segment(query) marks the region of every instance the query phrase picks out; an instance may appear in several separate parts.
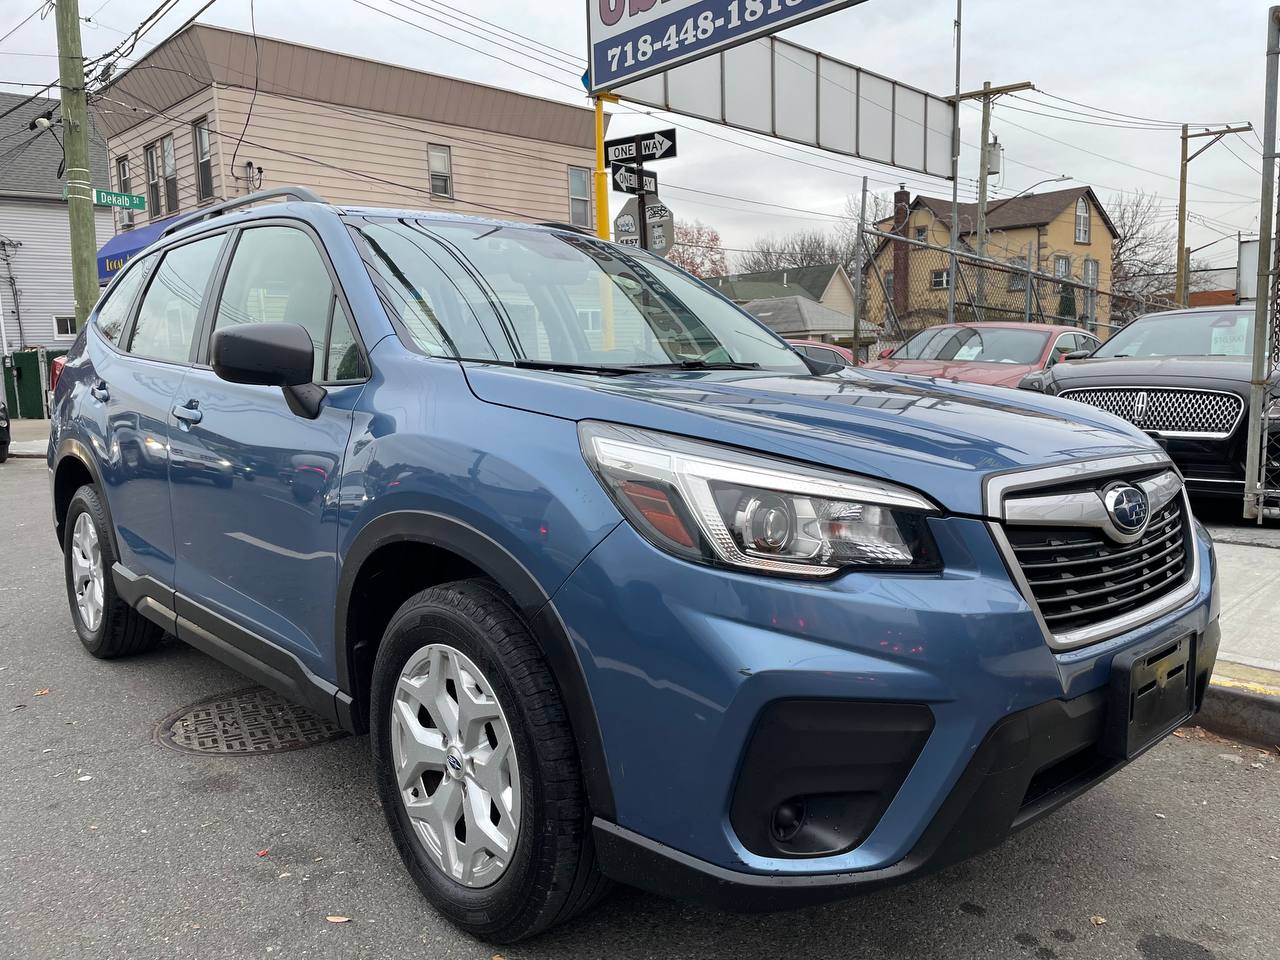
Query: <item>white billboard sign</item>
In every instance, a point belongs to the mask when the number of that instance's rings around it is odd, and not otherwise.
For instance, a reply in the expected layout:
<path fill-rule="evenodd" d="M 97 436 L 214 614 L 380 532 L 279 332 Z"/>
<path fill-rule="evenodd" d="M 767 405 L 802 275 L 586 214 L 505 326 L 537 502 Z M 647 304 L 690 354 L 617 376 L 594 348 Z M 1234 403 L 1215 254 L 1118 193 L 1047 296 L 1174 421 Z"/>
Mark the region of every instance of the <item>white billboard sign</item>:
<path fill-rule="evenodd" d="M 727 48 L 865 0 L 587 0 L 588 22 L 588 88 L 591 93 L 613 90 L 617 86 Z"/>
<path fill-rule="evenodd" d="M 1236 296 L 1237 302 L 1254 302 L 1257 297 L 1257 282 L 1259 247 L 1259 241 L 1255 239 L 1238 241 L 1238 254 Z"/>
<path fill-rule="evenodd" d="M 952 135 L 955 107 L 950 101 L 776 37 L 764 37 L 613 89 L 623 99 L 662 109 L 833 151 L 949 179 L 951 175 Z"/>

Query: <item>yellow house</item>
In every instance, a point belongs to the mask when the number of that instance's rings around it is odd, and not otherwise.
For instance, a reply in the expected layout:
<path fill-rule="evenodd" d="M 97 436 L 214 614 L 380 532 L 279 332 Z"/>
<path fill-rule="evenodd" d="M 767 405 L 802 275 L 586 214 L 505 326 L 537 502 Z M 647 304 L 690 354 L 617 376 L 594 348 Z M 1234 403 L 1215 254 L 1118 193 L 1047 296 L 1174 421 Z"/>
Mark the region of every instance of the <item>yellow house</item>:
<path fill-rule="evenodd" d="M 986 257 L 1008 264 L 1010 269 L 980 268 L 970 260 L 962 260 L 956 293 L 958 319 L 1019 320 L 1026 316 L 1028 260 L 1035 272 L 1074 281 L 1087 289 L 1044 281 L 1033 281 L 1033 318 L 1050 322 L 1066 322 L 1109 333 L 1109 298 L 1089 291 L 1110 289 L 1115 228 L 1091 187 L 1078 187 L 988 202 Z M 906 334 L 945 320 L 950 292 L 950 257 L 945 251 L 881 239 L 866 278 L 867 318 L 893 328 L 892 315 Z M 904 189 L 894 194 L 895 215 L 877 224 L 879 229 L 940 249 L 949 245 L 951 200 L 918 195 L 913 201 Z M 957 208 L 961 248 L 973 255 L 976 245 L 977 203 L 963 203 Z"/>

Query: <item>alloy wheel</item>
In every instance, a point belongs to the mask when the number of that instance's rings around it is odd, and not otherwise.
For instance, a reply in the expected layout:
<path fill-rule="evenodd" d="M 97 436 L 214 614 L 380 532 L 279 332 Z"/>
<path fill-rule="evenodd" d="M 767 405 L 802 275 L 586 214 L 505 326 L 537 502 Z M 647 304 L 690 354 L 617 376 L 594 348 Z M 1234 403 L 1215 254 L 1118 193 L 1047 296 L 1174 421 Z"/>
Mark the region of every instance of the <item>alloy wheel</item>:
<path fill-rule="evenodd" d="M 88 513 L 82 513 L 77 517 L 73 532 L 71 551 L 72 583 L 77 607 L 82 623 L 91 633 L 97 630 L 102 620 L 104 597 L 104 571 L 97 530 Z"/>
<path fill-rule="evenodd" d="M 391 746 L 401 800 L 418 838 L 442 872 L 457 882 L 472 889 L 492 885 L 506 870 L 514 853 L 520 825 L 520 785 L 518 763 L 509 725 L 487 678 L 467 656 L 446 644 L 430 644 L 413 653 L 400 673 L 391 710 Z"/>

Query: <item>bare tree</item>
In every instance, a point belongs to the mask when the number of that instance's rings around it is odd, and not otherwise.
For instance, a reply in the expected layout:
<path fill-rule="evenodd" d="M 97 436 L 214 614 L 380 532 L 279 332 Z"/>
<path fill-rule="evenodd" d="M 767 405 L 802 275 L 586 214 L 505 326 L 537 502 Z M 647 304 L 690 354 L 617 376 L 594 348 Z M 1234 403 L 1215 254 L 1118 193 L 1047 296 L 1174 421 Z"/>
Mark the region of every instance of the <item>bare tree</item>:
<path fill-rule="evenodd" d="M 1142 313 L 1166 306 L 1174 293 L 1177 264 L 1177 245 L 1175 229 L 1156 196 L 1139 190 L 1131 194 L 1116 194 L 1107 208 L 1117 234 L 1113 249 L 1111 290 L 1114 296 L 1113 315 L 1126 321 Z M 1205 283 L 1200 274 L 1189 273 L 1190 289 L 1204 288 Z M 1197 260 L 1188 265 L 1193 269 L 1201 265 Z"/>
<path fill-rule="evenodd" d="M 737 261 L 738 272 L 748 273 L 798 268 L 839 262 L 847 271 L 852 271 L 856 255 L 857 226 L 861 203 L 859 195 L 849 195 L 846 199 L 844 215 L 826 227 L 805 229 L 778 236 L 768 235 L 753 241 L 751 251 L 742 254 Z M 871 225 L 884 217 L 892 208 L 892 198 L 877 194 L 868 194 L 867 221 Z"/>
<path fill-rule="evenodd" d="M 718 230 L 698 220 L 679 220 L 675 222 L 673 248 L 668 257 L 669 261 L 699 278 L 722 276 L 728 273 L 727 259 Z"/>

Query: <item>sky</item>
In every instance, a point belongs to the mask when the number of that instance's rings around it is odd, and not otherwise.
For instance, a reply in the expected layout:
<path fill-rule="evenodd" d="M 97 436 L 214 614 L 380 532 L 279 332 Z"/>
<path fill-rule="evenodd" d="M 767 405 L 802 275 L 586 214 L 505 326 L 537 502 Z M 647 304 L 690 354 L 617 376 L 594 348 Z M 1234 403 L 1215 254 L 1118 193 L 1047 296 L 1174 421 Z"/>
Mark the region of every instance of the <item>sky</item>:
<path fill-rule="evenodd" d="M 963 6 L 962 89 L 1029 80 L 1038 91 L 998 101 L 991 130 L 1005 147 L 1005 173 L 993 183 L 993 197 L 1010 196 L 1048 177 L 1071 177 L 1042 190 L 1088 183 L 1107 205 L 1120 191 L 1156 193 L 1174 231 L 1180 142 L 1175 124 L 1253 123 L 1261 137 L 1268 0 L 969 0 Z M 586 29 L 582 0 L 217 0 L 199 17 L 200 21 L 248 31 L 252 15 L 259 33 L 583 105 L 588 104 L 578 78 L 585 67 Z M 704 122 L 623 106 L 613 109 L 610 137 L 679 124 L 679 156 L 659 166 L 663 200 L 679 218 L 701 220 L 719 229 L 729 251 L 751 249 L 760 237 L 834 225 L 867 174 L 871 190 L 886 194 L 904 180 L 913 193 L 950 197 L 950 183 L 878 164 L 759 138 Z M 955 0 L 868 0 L 780 34 L 795 42 L 945 97 L 953 91 Z M 1206 265 L 1234 266 L 1236 232 L 1256 233 L 1261 181 L 1260 138 L 1233 134 L 1191 162 L 1188 241 Z M 54 18 L 36 16 L 0 43 L 0 89 L 23 93 L 56 77 Z M 85 56 L 105 52 L 155 8 L 159 0 L 81 0 Z M 961 199 L 974 199 L 980 115 L 975 106 L 961 110 Z M 206 0 L 181 0 L 139 46 L 139 54 L 194 15 Z M 39 0 L 0 0 L 0 37 L 36 9 Z M 1101 110 L 1159 121 L 1140 125 Z M 615 214 L 626 197 L 612 196 Z"/>

